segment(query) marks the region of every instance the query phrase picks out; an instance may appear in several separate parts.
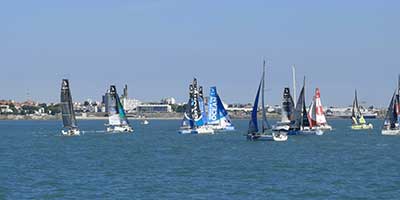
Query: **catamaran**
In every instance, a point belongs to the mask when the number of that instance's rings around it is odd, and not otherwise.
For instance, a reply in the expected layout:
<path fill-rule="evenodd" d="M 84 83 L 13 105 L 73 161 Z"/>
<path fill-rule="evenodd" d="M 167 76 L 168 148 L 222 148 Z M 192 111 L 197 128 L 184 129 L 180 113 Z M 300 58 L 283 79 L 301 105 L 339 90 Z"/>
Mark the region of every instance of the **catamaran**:
<path fill-rule="evenodd" d="M 285 132 L 289 131 L 290 127 L 291 124 L 294 118 L 294 102 L 292 97 L 290 93 L 290 89 L 288 88 L 284 88 L 282 104 L 281 119 L 281 121 L 276 124 L 273 128 L 273 131 L 281 131 Z"/>
<path fill-rule="evenodd" d="M 296 105 L 294 113 L 294 119 L 292 122 L 288 135 L 310 134 L 315 134 L 316 132 L 315 130 L 311 130 L 305 101 L 305 77 L 304 77 L 302 90 L 301 91 L 297 102 Z"/>
<path fill-rule="evenodd" d="M 197 80 L 195 77 L 193 81 L 189 88 L 189 100 L 184 114 L 184 118 L 182 121 L 181 127 L 179 131 L 180 134 L 214 134 L 214 130 L 210 127 L 206 125 L 206 118 L 205 111 L 203 94 L 202 93 L 202 86 L 201 89 L 198 89 L 197 84 Z"/>
<path fill-rule="evenodd" d="M 106 124 L 106 128 L 107 132 L 114 133 L 122 133 L 126 132 L 128 133 L 133 132 L 133 128 L 131 127 L 127 118 L 126 115 L 125 111 L 122 104 L 121 105 L 120 99 L 117 93 L 115 85 L 111 85 L 110 88 L 110 98 L 107 107 L 108 105 L 109 124 Z"/>
<path fill-rule="evenodd" d="M 264 91 L 265 89 L 265 61 L 264 61 L 262 78 L 261 79 L 257 92 L 250 119 L 248 131 L 247 135 L 247 139 L 250 140 L 257 141 L 255 140 L 274 141 L 285 141 L 289 138 L 288 137 L 285 133 L 277 132 L 273 132 L 271 127 L 269 123 L 268 122 L 266 115 Z M 258 126 L 258 117 L 257 119 L 258 111 L 258 107 L 259 101 L 260 93 L 261 91 L 262 101 L 262 112 L 261 129 L 261 133 Z"/>
<path fill-rule="evenodd" d="M 235 129 L 227 112 L 223 104 L 221 99 L 218 94 L 217 91 L 216 87 L 211 87 L 210 90 L 210 95 L 208 101 L 208 114 L 207 125 L 216 131 L 234 131 Z"/>
<path fill-rule="evenodd" d="M 398 86 L 391 99 L 387 112 L 384 123 L 381 133 L 383 135 L 400 135 L 400 128 L 399 124 L 400 120 L 400 77 L 399 75 Z"/>
<path fill-rule="evenodd" d="M 373 125 L 370 123 L 367 124 L 367 123 L 363 115 L 360 110 L 359 103 L 358 105 L 357 91 L 355 91 L 355 97 L 353 102 L 352 111 L 352 124 L 351 128 L 354 130 L 360 130 L 373 129 Z"/>
<path fill-rule="evenodd" d="M 61 108 L 62 114 L 63 126 L 62 135 L 69 136 L 75 136 L 80 135 L 80 131 L 77 126 L 75 114 L 73 107 L 72 98 L 68 79 L 64 79 L 62 80 L 61 91 Z"/>
<path fill-rule="evenodd" d="M 317 131 L 317 134 L 323 134 L 322 130 L 323 131 L 328 130 L 332 130 L 332 128 L 327 122 L 323 108 L 321 101 L 319 88 L 316 88 L 315 95 L 311 104 L 308 113 L 308 117 L 310 122 L 310 128 Z"/>

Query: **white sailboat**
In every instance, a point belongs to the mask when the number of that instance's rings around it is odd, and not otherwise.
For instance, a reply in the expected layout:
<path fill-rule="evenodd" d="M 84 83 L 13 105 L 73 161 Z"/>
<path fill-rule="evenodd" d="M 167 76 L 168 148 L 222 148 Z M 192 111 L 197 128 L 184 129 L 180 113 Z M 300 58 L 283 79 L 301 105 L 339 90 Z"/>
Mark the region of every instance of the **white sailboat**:
<path fill-rule="evenodd" d="M 317 134 L 323 134 L 323 131 L 327 131 L 332 130 L 332 128 L 327 122 L 323 108 L 321 101 L 319 88 L 316 88 L 315 95 L 308 112 L 308 116 L 310 123 L 310 128 L 317 131 Z"/>
<path fill-rule="evenodd" d="M 290 93 L 290 89 L 288 88 L 284 88 L 282 103 L 281 118 L 281 120 L 273 127 L 273 131 L 288 132 L 290 128 L 291 124 L 294 119 L 294 102 L 292 97 Z"/>
<path fill-rule="evenodd" d="M 73 107 L 72 98 L 70 90 L 69 82 L 66 78 L 62 80 L 61 91 L 61 108 L 62 114 L 63 126 L 62 135 L 67 136 L 76 136 L 80 135 L 80 131 L 78 127 L 77 126 L 75 114 Z"/>
<path fill-rule="evenodd" d="M 114 85 L 110 85 L 110 97 L 107 107 L 108 105 L 109 124 L 106 124 L 106 128 L 107 132 L 112 133 L 124 133 L 124 132 L 128 133 L 133 132 L 133 128 L 131 127 L 127 118 L 126 115 L 125 111 L 120 101 L 120 99 L 117 93 L 116 88 Z"/>
<path fill-rule="evenodd" d="M 265 61 L 264 61 L 262 78 L 261 79 L 257 92 L 251 115 L 251 117 L 248 130 L 247 137 L 248 140 L 257 141 L 261 140 L 266 141 L 287 141 L 288 137 L 286 133 L 280 132 L 273 132 L 271 127 L 268 122 L 266 115 L 266 111 L 264 102 L 265 79 Z M 261 92 L 262 100 L 262 111 L 261 130 L 259 130 L 258 121 L 257 114 L 258 116 L 258 107 L 260 94 Z"/>
<path fill-rule="evenodd" d="M 148 125 L 149 123 L 150 122 L 146 119 L 145 118 L 142 122 L 143 125 Z"/>

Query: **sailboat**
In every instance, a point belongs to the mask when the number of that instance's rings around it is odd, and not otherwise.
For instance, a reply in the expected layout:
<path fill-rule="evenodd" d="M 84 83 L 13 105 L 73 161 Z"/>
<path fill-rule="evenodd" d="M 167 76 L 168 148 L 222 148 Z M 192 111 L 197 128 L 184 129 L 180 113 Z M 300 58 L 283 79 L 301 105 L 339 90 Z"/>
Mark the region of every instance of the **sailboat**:
<path fill-rule="evenodd" d="M 288 88 L 284 88 L 282 104 L 281 119 L 281 121 L 276 124 L 273 129 L 275 131 L 289 131 L 292 120 L 293 122 L 294 116 L 294 102 L 292 97 L 290 93 L 290 89 Z"/>
<path fill-rule="evenodd" d="M 61 108 L 62 114 L 63 126 L 62 135 L 69 136 L 75 136 L 80 135 L 80 131 L 77 126 L 75 114 L 73 107 L 72 98 L 68 79 L 64 79 L 62 80 L 61 91 Z"/>
<path fill-rule="evenodd" d="M 292 122 L 288 135 L 310 134 L 315 134 L 316 132 L 315 130 L 311 130 L 305 101 L 305 77 L 304 77 L 302 90 L 301 91 L 297 102 L 296 105 L 294 113 L 294 119 Z"/>
<path fill-rule="evenodd" d="M 398 86 L 391 99 L 387 112 L 384 123 L 381 133 L 383 135 L 400 135 L 400 129 L 399 125 L 400 119 L 400 77 L 399 75 Z"/>
<path fill-rule="evenodd" d="M 236 129 L 235 128 L 232 123 L 227 111 L 226 110 L 219 95 L 218 95 L 216 87 L 211 87 L 210 90 L 210 95 L 208 101 L 208 117 L 207 122 L 208 126 L 209 126 L 216 131 L 233 131 Z"/>
<path fill-rule="evenodd" d="M 106 124 L 106 128 L 107 132 L 114 133 L 116 133 L 133 132 L 133 128 L 130 125 L 128 120 L 124 109 L 116 90 L 116 86 L 112 85 L 110 87 L 110 95 L 111 97 L 108 103 L 109 124 Z"/>
<path fill-rule="evenodd" d="M 146 125 L 150 124 L 148 123 L 150 122 L 146 119 L 144 119 L 141 124 Z"/>
<path fill-rule="evenodd" d="M 323 131 L 328 130 L 332 130 L 332 128 L 327 122 L 321 101 L 319 88 L 316 88 L 315 95 L 309 109 L 308 114 L 309 121 L 310 125 L 310 128 L 317 131 L 317 134 L 323 134 Z"/>
<path fill-rule="evenodd" d="M 265 91 L 265 61 L 264 61 L 262 77 L 258 88 L 256 96 L 251 114 L 251 118 L 249 122 L 249 126 L 247 135 L 247 139 L 250 140 L 254 141 L 258 140 L 271 141 L 285 141 L 289 138 L 286 134 L 278 132 L 272 132 L 272 128 L 268 122 L 266 115 L 265 103 L 265 99 L 264 95 Z M 258 116 L 258 107 L 259 101 L 260 93 L 261 91 L 262 101 L 262 111 L 261 130 L 259 130 L 258 121 L 257 114 Z"/>
<path fill-rule="evenodd" d="M 189 88 L 189 98 L 181 125 L 179 132 L 181 134 L 214 134 L 214 130 L 206 125 L 206 117 L 205 112 L 204 101 L 202 91 L 202 87 L 198 90 L 197 84 L 197 80 L 195 77 L 193 81 Z"/>
<path fill-rule="evenodd" d="M 361 112 L 360 109 L 358 102 L 357 93 L 357 89 L 355 92 L 355 97 L 353 102 L 352 111 L 352 124 L 351 128 L 354 130 L 360 130 L 373 129 L 373 125 L 370 123 L 367 124 L 366 119 L 365 121 L 364 117 Z"/>

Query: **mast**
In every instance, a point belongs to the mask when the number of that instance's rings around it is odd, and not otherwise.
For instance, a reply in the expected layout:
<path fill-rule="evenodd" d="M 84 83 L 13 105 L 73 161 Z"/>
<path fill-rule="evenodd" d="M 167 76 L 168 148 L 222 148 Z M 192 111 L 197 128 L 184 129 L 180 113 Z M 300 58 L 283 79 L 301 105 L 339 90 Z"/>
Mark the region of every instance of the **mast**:
<path fill-rule="evenodd" d="M 266 63 L 264 59 L 263 66 L 262 83 L 262 133 L 264 133 L 266 129 L 269 129 L 269 126 L 266 115 L 265 104 L 265 73 Z"/>
<path fill-rule="evenodd" d="M 296 86 L 296 72 L 295 65 L 293 65 L 292 68 L 292 72 L 293 88 L 293 97 L 296 101 L 297 97 L 296 92 L 297 91 Z"/>
<path fill-rule="evenodd" d="M 298 98 L 302 98 L 302 104 L 300 109 L 299 109 L 302 114 L 301 115 L 300 114 L 301 118 L 300 128 L 303 128 L 304 124 L 304 119 L 303 121 L 304 115 L 303 117 L 304 113 L 303 110 L 305 107 L 305 77 L 304 75 L 303 82 L 303 87 L 301 92 L 302 94 L 302 96 Z"/>

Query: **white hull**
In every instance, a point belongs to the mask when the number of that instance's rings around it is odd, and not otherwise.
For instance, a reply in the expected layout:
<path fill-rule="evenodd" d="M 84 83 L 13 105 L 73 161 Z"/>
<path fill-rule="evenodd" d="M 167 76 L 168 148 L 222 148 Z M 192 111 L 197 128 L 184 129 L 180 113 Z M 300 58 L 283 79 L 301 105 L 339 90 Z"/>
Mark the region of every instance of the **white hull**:
<path fill-rule="evenodd" d="M 129 133 L 133 132 L 133 128 L 128 125 L 124 125 L 126 126 L 108 126 L 107 128 L 107 132 L 112 133 Z"/>
<path fill-rule="evenodd" d="M 288 124 L 279 124 L 275 126 L 274 126 L 272 130 L 275 131 L 289 131 L 290 127 Z"/>
<path fill-rule="evenodd" d="M 218 132 L 229 131 L 235 131 L 235 127 L 234 126 L 230 126 L 216 125 L 209 125 L 207 126 L 213 129 L 213 130 Z"/>
<path fill-rule="evenodd" d="M 398 130 L 382 130 L 381 134 L 383 135 L 392 136 L 396 135 L 400 135 L 400 129 L 396 129 Z"/>
<path fill-rule="evenodd" d="M 148 125 L 149 123 L 149 121 L 145 120 L 141 123 L 144 125 Z"/>
<path fill-rule="evenodd" d="M 288 137 L 286 133 L 273 133 L 273 140 L 279 142 L 287 141 Z"/>
<path fill-rule="evenodd" d="M 247 137 L 248 140 L 257 141 L 273 141 L 280 142 L 287 141 L 288 137 L 286 134 L 282 133 L 274 133 L 271 135 L 262 134 L 258 134 L 252 135 L 253 134 L 248 134 Z"/>
<path fill-rule="evenodd" d="M 179 131 L 180 134 L 213 134 L 215 133 L 213 129 L 211 127 L 205 126 L 200 127 L 191 129 L 189 128 L 184 128 L 180 130 Z"/>
<path fill-rule="evenodd" d="M 319 125 L 312 128 L 312 130 L 318 131 L 319 130 L 325 131 L 329 131 L 333 130 L 332 126 L 331 126 L 327 124 L 323 125 Z"/>
<path fill-rule="evenodd" d="M 62 135 L 65 136 L 79 136 L 80 134 L 80 130 L 78 129 L 70 129 L 66 131 L 64 130 L 62 130 Z"/>

